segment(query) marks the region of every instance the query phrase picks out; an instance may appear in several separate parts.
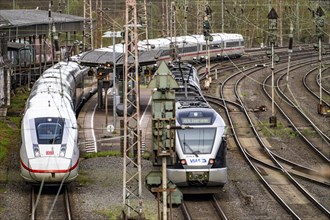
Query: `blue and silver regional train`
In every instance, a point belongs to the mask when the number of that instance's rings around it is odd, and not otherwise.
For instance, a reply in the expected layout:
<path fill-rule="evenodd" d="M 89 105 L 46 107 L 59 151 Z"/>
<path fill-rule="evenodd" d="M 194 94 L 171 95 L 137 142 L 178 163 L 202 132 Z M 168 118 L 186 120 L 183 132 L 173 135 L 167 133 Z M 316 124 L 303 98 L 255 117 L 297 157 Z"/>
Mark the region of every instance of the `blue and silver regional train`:
<path fill-rule="evenodd" d="M 220 115 L 210 106 L 201 93 L 197 71 L 194 67 L 189 64 L 176 63 L 170 67 L 171 71 L 180 86 L 176 91 L 176 127 L 181 128 L 176 130 L 176 138 L 175 143 L 176 159 L 175 163 L 167 167 L 167 177 L 174 183 L 185 193 L 212 193 L 218 191 L 227 181 L 227 173 L 226 154 L 227 150 L 226 137 L 226 124 Z"/>

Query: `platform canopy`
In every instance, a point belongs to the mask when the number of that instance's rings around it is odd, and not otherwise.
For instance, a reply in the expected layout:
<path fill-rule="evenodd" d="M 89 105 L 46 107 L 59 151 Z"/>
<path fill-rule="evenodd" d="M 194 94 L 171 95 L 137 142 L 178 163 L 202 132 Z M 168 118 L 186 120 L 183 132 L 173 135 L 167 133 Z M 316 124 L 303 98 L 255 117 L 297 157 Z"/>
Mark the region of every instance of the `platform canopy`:
<path fill-rule="evenodd" d="M 106 64 L 104 63 L 109 62 L 113 64 L 113 53 L 112 49 L 100 48 L 102 49 L 97 49 L 83 53 L 79 58 L 79 61 L 81 65 L 88 66 L 97 66 L 101 64 Z M 156 64 L 159 58 L 163 51 L 161 50 L 153 50 L 151 51 L 140 51 L 138 55 L 139 62 L 140 66 L 144 66 L 149 65 Z M 123 52 L 115 52 L 115 59 L 116 65 L 123 65 L 125 57 Z M 133 64 L 133 59 L 128 58 L 130 59 Z"/>
<path fill-rule="evenodd" d="M 14 39 L 22 38 L 32 36 L 36 36 L 50 33 L 49 32 L 49 24 L 53 22 L 56 28 L 56 32 L 79 32 L 83 31 L 84 22 L 84 18 L 79 16 L 70 15 L 61 13 L 52 12 L 52 16 L 49 20 L 49 12 L 44 10 L 26 10 L 0 10 L 0 32 L 5 34 L 9 40 Z"/>

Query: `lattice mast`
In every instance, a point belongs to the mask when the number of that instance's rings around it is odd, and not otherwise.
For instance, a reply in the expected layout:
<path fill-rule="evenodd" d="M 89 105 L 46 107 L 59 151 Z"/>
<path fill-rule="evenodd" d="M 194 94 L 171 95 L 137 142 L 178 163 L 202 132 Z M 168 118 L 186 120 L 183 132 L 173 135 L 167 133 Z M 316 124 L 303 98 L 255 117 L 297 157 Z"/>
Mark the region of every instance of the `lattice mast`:
<path fill-rule="evenodd" d="M 138 40 L 137 19 L 137 15 L 136 0 L 126 0 L 125 50 L 124 71 L 124 139 L 123 172 L 123 202 L 127 209 L 129 215 L 132 210 L 141 216 L 142 212 L 142 187 L 141 164 L 141 158 L 140 123 L 139 125 L 140 117 L 140 109 L 138 71 L 139 64 L 138 61 L 138 53 L 137 44 Z M 128 108 L 133 111 L 129 116 L 128 114 Z M 134 85 L 129 89 L 129 84 Z"/>
<path fill-rule="evenodd" d="M 83 51 L 92 50 L 94 49 L 93 44 L 94 41 L 93 36 L 93 26 L 92 7 L 92 0 L 84 0 L 84 25 L 83 44 Z"/>
<path fill-rule="evenodd" d="M 147 7 L 147 0 L 144 0 L 144 17 L 143 21 L 145 29 L 145 39 L 147 43 L 147 48 L 148 52 L 150 48 L 149 45 L 149 38 L 148 25 L 148 21 L 147 16 L 148 18 Z"/>
<path fill-rule="evenodd" d="M 199 0 L 197 6 L 197 14 L 196 19 L 197 17 L 196 24 L 196 34 L 201 34 L 202 32 L 202 25 L 204 18 L 204 14 L 205 4 L 206 4 L 205 0 L 199 1 L 201 0 Z"/>
<path fill-rule="evenodd" d="M 95 47 L 98 48 L 102 48 L 103 46 L 102 33 L 103 35 L 103 0 L 96 0 L 96 32 L 95 30 L 96 35 L 94 41 L 95 39 Z"/>
<path fill-rule="evenodd" d="M 162 0 L 162 36 L 163 38 L 166 34 L 165 33 L 166 28 L 165 25 L 166 18 L 165 20 L 165 0 Z"/>
<path fill-rule="evenodd" d="M 170 23 L 170 36 L 172 39 L 172 43 L 175 39 L 173 41 L 173 38 L 175 38 L 177 34 L 176 31 L 176 4 L 173 0 L 171 3 L 171 8 L 170 12 L 171 14 L 170 18 L 171 22 Z"/>
<path fill-rule="evenodd" d="M 177 49 L 176 40 L 176 34 L 177 36 L 176 29 L 176 6 L 174 1 L 171 2 L 170 18 L 171 22 L 170 23 L 170 29 L 171 45 L 172 53 L 171 51 L 171 56 L 173 61 L 177 59 L 177 54 L 176 47 Z"/>

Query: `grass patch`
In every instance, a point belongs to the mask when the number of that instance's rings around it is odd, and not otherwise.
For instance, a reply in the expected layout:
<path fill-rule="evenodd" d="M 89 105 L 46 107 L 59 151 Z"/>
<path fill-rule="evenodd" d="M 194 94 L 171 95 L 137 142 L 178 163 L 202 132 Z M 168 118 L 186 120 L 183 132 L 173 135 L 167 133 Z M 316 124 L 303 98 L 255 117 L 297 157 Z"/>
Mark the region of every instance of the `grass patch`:
<path fill-rule="evenodd" d="M 8 113 L 9 115 L 14 114 L 20 114 L 23 112 L 25 105 L 25 103 L 29 95 L 29 91 L 28 91 L 24 88 L 19 88 L 21 89 L 17 89 L 17 90 L 11 101 L 11 104 L 8 109 Z"/>
<path fill-rule="evenodd" d="M 90 153 L 85 153 L 80 156 L 85 159 L 86 159 L 98 157 L 104 157 L 117 156 L 121 156 L 121 152 L 119 151 L 100 151 L 102 152 Z"/>
<path fill-rule="evenodd" d="M 79 174 L 76 180 L 79 184 L 79 186 L 85 186 L 85 185 L 93 183 L 93 179 L 90 178 L 84 171 L 80 170 L 79 173 Z"/>
<path fill-rule="evenodd" d="M 247 97 L 249 94 L 245 92 L 243 92 L 239 95 L 241 95 L 241 97 Z"/>
<path fill-rule="evenodd" d="M 324 95 L 323 98 L 325 101 L 330 101 L 330 96 Z"/>
<path fill-rule="evenodd" d="M 147 151 L 142 154 L 142 158 L 146 160 L 150 160 L 151 156 L 151 153 Z"/>
<path fill-rule="evenodd" d="M 20 124 L 22 116 L 21 115 L 24 109 L 26 100 L 28 98 L 29 92 L 24 89 L 18 89 L 12 99 L 11 104 L 8 109 L 7 115 L 3 121 L 0 121 L 0 162 L 3 162 L 7 156 L 10 150 L 15 150 L 19 147 L 20 139 Z"/>
<path fill-rule="evenodd" d="M 109 209 L 97 210 L 95 210 L 95 213 L 99 214 L 103 216 L 104 216 L 110 220 L 115 220 L 119 219 L 119 218 L 121 214 L 121 212 L 123 208 L 122 206 L 113 206 Z"/>
<path fill-rule="evenodd" d="M 140 84 L 140 88 L 143 89 L 148 88 L 148 84 Z"/>
<path fill-rule="evenodd" d="M 4 187 L 0 187 L 0 193 L 2 193 L 6 192 L 6 189 Z"/>
<path fill-rule="evenodd" d="M 7 149 L 8 144 L 9 146 L 10 135 L 11 137 L 10 133 L 12 132 L 6 123 L 2 122 L 0 122 L 0 161 L 2 161 L 5 157 L 7 154 L 8 150 Z"/>
<path fill-rule="evenodd" d="M 114 151 L 104 151 L 93 153 L 85 153 L 81 154 L 81 158 L 87 159 L 92 158 L 99 157 L 103 157 L 120 156 L 120 157 L 122 156 L 120 151 L 116 150 L 112 150 Z M 150 153 L 148 152 L 146 152 L 141 155 L 141 156 L 143 159 L 148 160 L 150 159 Z M 133 156 L 131 155 L 130 155 L 128 156 Z"/>
<path fill-rule="evenodd" d="M 302 135 L 304 135 L 306 137 L 316 137 L 317 135 L 315 131 L 313 129 L 309 128 L 305 128 L 301 131 Z"/>
<path fill-rule="evenodd" d="M 1 207 L 0 208 L 0 213 L 3 213 L 5 210 L 5 208 Z"/>
<path fill-rule="evenodd" d="M 111 206 L 111 207 L 112 208 L 99 210 L 94 210 L 94 212 L 105 217 L 110 220 L 115 220 L 119 219 L 120 216 L 123 209 L 124 209 L 123 206 L 119 205 Z M 157 219 L 158 215 L 157 210 L 157 205 L 153 202 L 149 202 L 144 202 L 143 205 L 143 214 L 145 217 L 145 219 Z M 135 218 L 134 217 L 131 219 L 138 219 L 137 217 Z M 133 205 L 131 206 L 135 207 L 138 205 Z M 137 201 L 133 201 L 131 202 L 135 202 Z"/>
<path fill-rule="evenodd" d="M 8 152 L 6 148 L 7 147 L 4 147 L 2 143 L 4 141 L 1 141 L 0 144 L 0 162 L 3 161 L 6 156 L 7 156 Z"/>
<path fill-rule="evenodd" d="M 282 123 L 278 123 L 277 126 L 278 127 L 270 127 L 270 123 L 266 122 L 262 122 L 258 125 L 261 127 L 263 135 L 267 137 L 272 137 L 289 138 L 293 138 L 297 137 L 297 132 L 292 129 L 293 128 L 285 127 Z"/>

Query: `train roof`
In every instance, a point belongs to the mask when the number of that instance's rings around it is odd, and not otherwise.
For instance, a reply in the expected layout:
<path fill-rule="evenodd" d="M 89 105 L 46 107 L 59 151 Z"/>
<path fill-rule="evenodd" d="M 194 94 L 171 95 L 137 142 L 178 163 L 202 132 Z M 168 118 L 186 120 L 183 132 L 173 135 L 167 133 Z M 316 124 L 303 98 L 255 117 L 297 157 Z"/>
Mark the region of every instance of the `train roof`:
<path fill-rule="evenodd" d="M 80 64 L 86 66 L 98 66 L 99 64 L 103 64 L 107 62 L 113 63 L 113 54 L 112 47 L 107 47 L 109 48 L 104 48 L 87 52 L 80 55 L 81 56 L 77 59 Z M 143 66 L 144 65 L 149 65 L 154 64 L 158 61 L 158 57 L 162 54 L 162 50 L 153 50 L 151 51 L 139 51 L 138 60 L 139 58 L 139 64 Z M 121 52 L 117 52 L 117 46 L 116 48 L 115 58 L 117 66 L 118 65 L 123 65 L 125 57 L 123 53 Z M 129 57 L 129 62 L 133 62 L 132 57 Z"/>
<path fill-rule="evenodd" d="M 139 41 L 138 46 L 139 46 L 141 50 L 147 50 L 147 46 L 150 46 L 151 49 L 169 49 L 172 42 L 179 46 L 180 47 L 187 46 L 193 44 L 199 43 L 203 43 L 205 42 L 204 35 L 188 35 L 186 36 L 180 36 L 169 38 L 171 37 L 163 38 L 158 38 L 146 40 Z M 213 41 L 233 41 L 238 40 L 242 41 L 243 40 L 243 36 L 239 34 L 233 33 L 211 33 L 212 37 L 213 37 Z"/>
<path fill-rule="evenodd" d="M 171 38 L 169 37 L 144 40 L 138 42 L 139 52 L 139 61 L 140 65 L 149 65 L 157 63 L 159 61 L 158 58 L 162 56 L 163 53 L 170 48 L 170 43 L 175 42 L 180 47 L 192 45 L 196 45 L 196 43 L 205 43 L 204 35 L 190 35 L 186 36 L 180 36 Z M 106 47 L 97 49 L 83 53 L 77 57 L 72 58 L 78 61 L 81 65 L 90 66 L 97 66 L 104 63 L 109 62 L 113 63 L 113 46 Z M 213 39 L 216 44 L 223 41 L 244 41 L 243 36 L 239 34 L 225 33 L 212 33 Z M 115 56 L 116 64 L 120 65 L 124 64 L 124 44 L 115 44 Z M 150 50 L 148 52 L 148 46 Z M 128 59 L 132 59 L 131 57 Z"/>
<path fill-rule="evenodd" d="M 65 98 L 60 95 L 51 93 L 39 93 L 38 96 L 35 96 L 28 100 L 27 107 L 25 114 L 28 118 L 49 117 L 53 117 L 72 118 L 73 115 L 70 115 L 71 111 L 67 110 L 71 108 L 71 105 L 69 100 Z"/>

